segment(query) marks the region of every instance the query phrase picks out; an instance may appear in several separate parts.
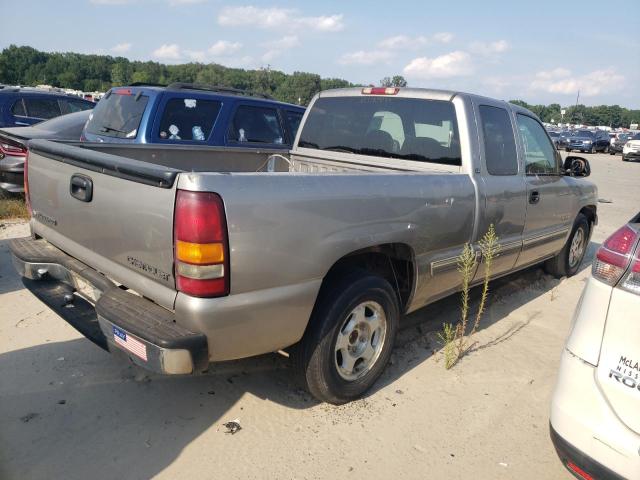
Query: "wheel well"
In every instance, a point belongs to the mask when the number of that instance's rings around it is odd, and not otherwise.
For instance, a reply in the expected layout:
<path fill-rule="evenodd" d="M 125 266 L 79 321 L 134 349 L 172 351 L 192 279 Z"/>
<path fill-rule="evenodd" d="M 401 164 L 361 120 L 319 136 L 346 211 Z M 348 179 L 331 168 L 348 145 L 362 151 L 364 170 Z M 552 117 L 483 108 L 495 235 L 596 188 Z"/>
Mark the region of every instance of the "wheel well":
<path fill-rule="evenodd" d="M 374 246 L 355 251 L 339 259 L 330 269 L 324 277 L 321 288 L 321 293 L 337 277 L 343 276 L 356 270 L 361 270 L 381 276 L 389 282 L 397 294 L 401 312 L 405 311 L 413 292 L 415 281 L 415 261 L 413 251 L 408 245 L 400 243 L 393 243 Z"/>
<path fill-rule="evenodd" d="M 596 207 L 592 205 L 590 205 L 582 208 L 579 213 L 581 213 L 586 216 L 590 224 L 590 228 L 593 229 L 594 224 L 597 224 L 597 220 Z"/>

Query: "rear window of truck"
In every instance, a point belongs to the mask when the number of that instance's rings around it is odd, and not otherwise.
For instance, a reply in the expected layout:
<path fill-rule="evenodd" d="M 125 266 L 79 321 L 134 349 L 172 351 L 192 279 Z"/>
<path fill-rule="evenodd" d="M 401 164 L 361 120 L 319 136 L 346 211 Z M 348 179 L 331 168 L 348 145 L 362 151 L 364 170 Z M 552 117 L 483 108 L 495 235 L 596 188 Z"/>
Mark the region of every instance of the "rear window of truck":
<path fill-rule="evenodd" d="M 347 152 L 357 154 L 460 166 L 461 160 L 459 134 L 454 105 L 447 101 L 367 96 L 368 97 L 337 97 L 319 98 L 314 104 L 303 126 L 298 146 L 322 150 Z"/>
<path fill-rule="evenodd" d="M 134 139 L 137 135 L 139 126 L 147 105 L 149 97 L 144 95 L 139 94 L 135 95 L 127 93 L 113 93 L 104 97 L 94 108 L 86 127 L 86 131 L 93 134 L 118 138 Z"/>

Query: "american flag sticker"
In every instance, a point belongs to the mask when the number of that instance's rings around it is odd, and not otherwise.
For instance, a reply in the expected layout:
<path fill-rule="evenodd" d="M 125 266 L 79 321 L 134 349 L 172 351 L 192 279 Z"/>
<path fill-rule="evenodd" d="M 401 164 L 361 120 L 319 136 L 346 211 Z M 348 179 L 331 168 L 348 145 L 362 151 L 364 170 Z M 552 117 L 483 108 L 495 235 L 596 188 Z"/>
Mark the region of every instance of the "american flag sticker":
<path fill-rule="evenodd" d="M 146 347 L 143 343 L 129 335 L 124 331 L 113 325 L 113 335 L 115 343 L 125 349 L 129 351 L 138 357 L 147 362 L 147 354 Z"/>

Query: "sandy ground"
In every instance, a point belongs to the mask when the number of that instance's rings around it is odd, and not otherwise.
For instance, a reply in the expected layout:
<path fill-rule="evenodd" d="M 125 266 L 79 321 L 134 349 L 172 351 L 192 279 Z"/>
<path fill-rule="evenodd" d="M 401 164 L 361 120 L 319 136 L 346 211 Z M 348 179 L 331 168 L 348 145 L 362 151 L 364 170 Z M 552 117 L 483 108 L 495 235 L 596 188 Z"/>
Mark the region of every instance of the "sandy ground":
<path fill-rule="evenodd" d="M 619 156 L 589 155 L 601 198 L 612 202 L 599 204 L 599 222 L 580 274 L 558 282 L 536 267 L 492 283 L 492 298 L 473 352 L 451 371 L 446 371 L 435 341 L 435 332 L 443 322 L 457 319 L 457 297 L 448 298 L 407 317 L 389 368 L 367 398 L 339 408 L 316 402 L 292 381 L 287 359 L 275 354 L 216 366 L 211 373 L 199 377 L 169 378 L 151 375 L 105 353 L 85 339 L 25 290 L 12 268 L 7 249 L 7 239 L 28 234 L 26 225 L 6 223 L 0 227 L 0 479 L 144 479 L 148 478 L 233 479 L 397 478 L 554 479 L 570 478 L 557 459 L 548 435 L 548 413 L 560 352 L 597 245 L 639 210 L 640 163 L 622 163 Z M 238 418 L 243 429 L 234 435 L 226 434 L 222 423 Z"/>

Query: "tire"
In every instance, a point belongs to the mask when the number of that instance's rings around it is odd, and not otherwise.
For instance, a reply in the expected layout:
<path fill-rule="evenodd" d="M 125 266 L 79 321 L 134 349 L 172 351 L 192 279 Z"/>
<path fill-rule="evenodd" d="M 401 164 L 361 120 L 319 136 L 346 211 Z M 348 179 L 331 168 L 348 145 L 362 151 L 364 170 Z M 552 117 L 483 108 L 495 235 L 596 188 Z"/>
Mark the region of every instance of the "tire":
<path fill-rule="evenodd" d="M 610 149 L 609 150 L 609 154 L 611 155 L 615 155 L 615 151 L 614 151 Z"/>
<path fill-rule="evenodd" d="M 606 146 L 605 147 L 602 153 L 609 153 L 609 149 L 610 149 L 608 145 Z"/>
<path fill-rule="evenodd" d="M 557 278 L 570 277 L 577 273 L 584 257 L 587 248 L 590 235 L 590 224 L 586 216 L 580 213 L 576 218 L 570 235 L 566 243 L 560 252 L 554 257 L 546 261 L 544 265 L 546 272 Z M 574 241 L 579 234 L 581 239 L 575 242 L 581 242 L 578 248 L 574 245 Z"/>
<path fill-rule="evenodd" d="M 596 146 L 592 145 L 589 151 L 590 154 L 592 154 L 596 153 L 595 147 Z"/>
<path fill-rule="evenodd" d="M 310 393 L 318 400 L 338 405 L 346 403 L 362 396 L 378 379 L 389 361 L 398 328 L 400 311 L 397 295 L 389 283 L 381 277 L 362 272 L 355 272 L 336 281 L 328 288 L 323 288 L 314 308 L 309 325 L 302 340 L 292 351 L 292 356 L 299 374 Z M 380 320 L 376 335 L 367 330 L 374 320 L 376 312 Z M 368 365 L 364 359 L 367 355 L 371 357 Z M 347 347 L 340 350 L 340 342 Z"/>
<path fill-rule="evenodd" d="M 622 161 L 626 161 L 625 162 L 629 160 L 625 157 L 624 152 L 622 155 Z"/>

